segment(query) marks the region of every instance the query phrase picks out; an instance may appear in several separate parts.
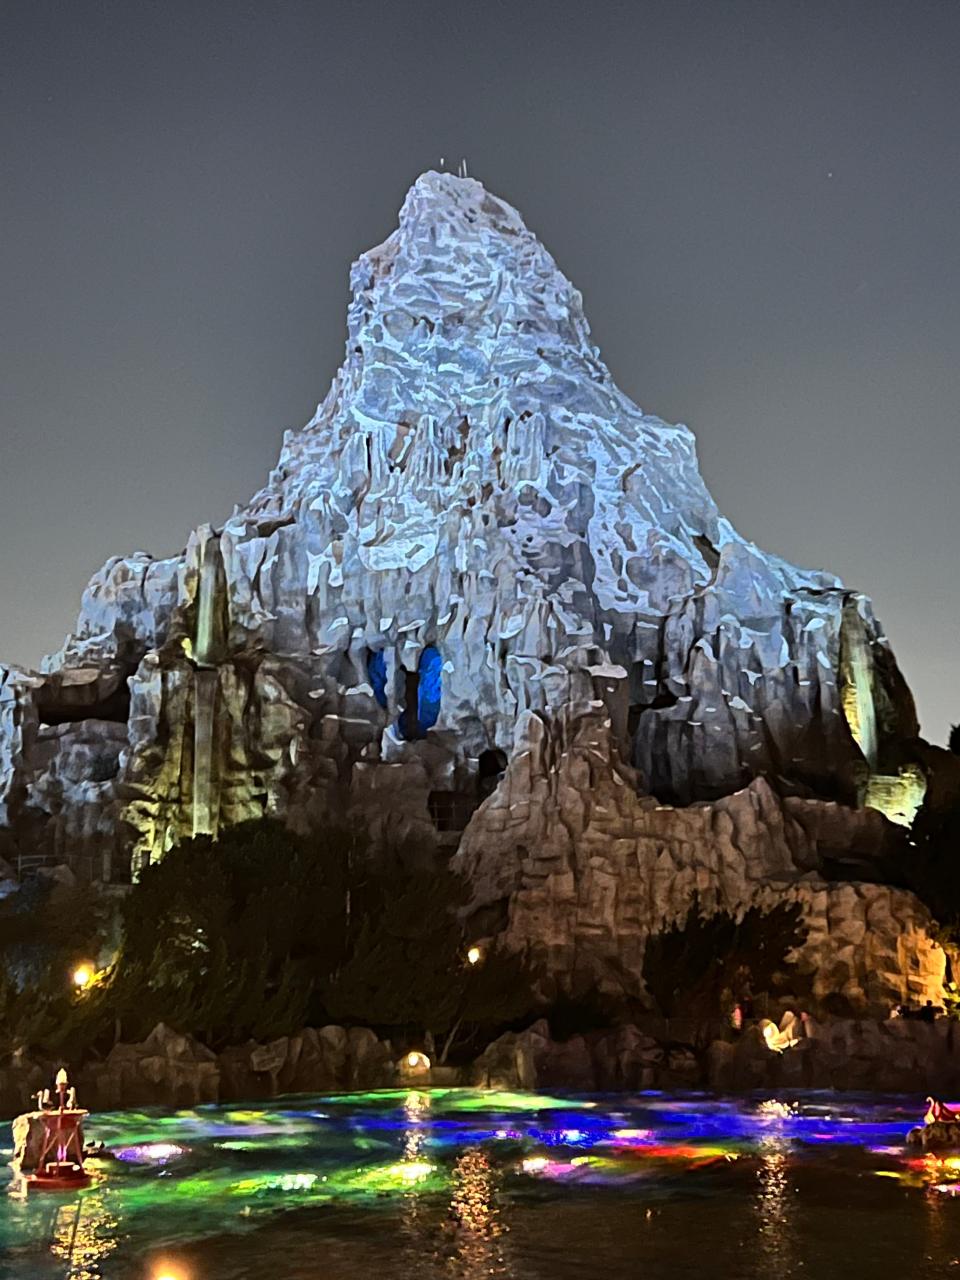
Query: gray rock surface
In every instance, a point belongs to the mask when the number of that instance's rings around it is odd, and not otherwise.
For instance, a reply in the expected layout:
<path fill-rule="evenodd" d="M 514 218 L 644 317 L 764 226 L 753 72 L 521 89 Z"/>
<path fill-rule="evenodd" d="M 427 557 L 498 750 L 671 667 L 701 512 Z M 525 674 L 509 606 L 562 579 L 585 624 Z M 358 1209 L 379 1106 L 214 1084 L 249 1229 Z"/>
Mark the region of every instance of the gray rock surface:
<path fill-rule="evenodd" d="M 934 1022 L 893 1018 L 889 1019 L 834 1019 L 828 1023 L 806 1022 L 806 1032 L 793 1047 L 780 1054 L 770 1052 L 755 1028 L 734 1042 L 717 1041 L 710 1045 L 707 1083 L 719 1092 L 788 1087 L 912 1093 L 921 1096 L 928 1091 L 953 1097 L 960 1082 L 960 1030 L 954 1018 L 941 1018 Z"/>
<path fill-rule="evenodd" d="M 39 1168 L 40 1160 L 46 1138 L 47 1131 L 42 1112 L 34 1111 L 20 1114 L 13 1119 L 11 1127 L 13 1146 L 11 1163 L 16 1173 L 32 1173 Z M 47 1161 L 55 1157 L 48 1155 Z M 83 1140 L 81 1128 L 81 1145 Z"/>

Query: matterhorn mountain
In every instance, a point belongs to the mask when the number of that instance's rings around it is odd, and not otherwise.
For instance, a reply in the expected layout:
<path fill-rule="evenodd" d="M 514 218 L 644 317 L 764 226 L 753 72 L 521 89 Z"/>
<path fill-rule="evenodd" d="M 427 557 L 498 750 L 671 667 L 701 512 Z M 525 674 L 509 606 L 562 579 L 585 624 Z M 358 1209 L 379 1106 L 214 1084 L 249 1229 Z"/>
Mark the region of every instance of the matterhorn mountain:
<path fill-rule="evenodd" d="M 734 909 L 792 894 L 811 925 L 802 965 L 818 984 L 862 1006 L 939 991 L 944 957 L 926 934 L 926 912 L 910 894 L 878 885 L 862 867 L 889 854 L 923 798 L 924 775 L 910 748 L 919 733 L 911 697 L 867 599 L 826 574 L 801 570 L 757 549 L 719 513 L 700 476 L 692 432 L 645 413 L 619 391 L 591 339 L 580 296 L 515 210 L 473 180 L 429 171 L 407 193 L 396 232 L 353 264 L 345 360 L 311 422 L 288 434 L 267 485 L 219 529 L 200 524 L 180 556 L 158 561 L 141 554 L 110 560 L 88 585 L 75 631 L 39 673 L 2 669 L 0 688 L 0 813 L 6 858 L 66 862 L 81 876 L 124 880 L 183 838 L 270 813 L 306 830 L 349 812 L 371 827 L 452 852 L 475 888 L 475 910 L 509 945 L 542 953 L 558 976 L 586 973 L 603 987 L 636 988 L 645 937 L 686 910 L 692 895 Z M 846 884 L 825 876 L 826 852 L 861 869 Z M 903 948 L 915 962 L 907 991 Z"/>

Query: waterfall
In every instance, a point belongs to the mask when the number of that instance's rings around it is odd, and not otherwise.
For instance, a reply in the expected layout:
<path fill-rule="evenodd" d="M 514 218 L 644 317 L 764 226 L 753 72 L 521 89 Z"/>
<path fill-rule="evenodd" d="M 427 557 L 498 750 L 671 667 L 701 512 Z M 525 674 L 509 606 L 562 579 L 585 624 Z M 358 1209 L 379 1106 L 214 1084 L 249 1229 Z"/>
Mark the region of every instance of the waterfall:
<path fill-rule="evenodd" d="M 217 815 L 213 802 L 214 784 L 214 748 L 217 695 L 219 682 L 218 673 L 215 669 L 198 668 L 194 674 L 194 749 L 193 772 L 193 814 L 192 833 L 195 837 L 199 835 L 216 835 Z"/>
<path fill-rule="evenodd" d="M 216 665 L 224 655 L 224 627 L 223 623 L 224 579 L 219 540 L 207 525 L 197 532 L 201 542 L 199 553 L 199 584 L 197 593 L 196 622 L 194 642 L 194 659 L 200 667 Z"/>
<path fill-rule="evenodd" d="M 199 550 L 198 560 L 199 578 L 196 600 L 196 618 L 193 650 L 195 663 L 194 678 L 194 730 L 192 831 L 194 835 L 217 835 L 219 811 L 218 797 L 215 804 L 215 773 L 216 727 L 219 678 L 217 667 L 226 654 L 225 633 L 225 582 L 219 540 L 207 525 L 198 530 Z"/>
<path fill-rule="evenodd" d="M 876 771 L 878 758 L 878 727 L 873 695 L 873 662 L 862 622 L 856 611 L 847 608 L 842 627 L 842 640 L 845 651 L 845 677 L 842 695 L 843 710 L 852 734 L 872 772 Z"/>

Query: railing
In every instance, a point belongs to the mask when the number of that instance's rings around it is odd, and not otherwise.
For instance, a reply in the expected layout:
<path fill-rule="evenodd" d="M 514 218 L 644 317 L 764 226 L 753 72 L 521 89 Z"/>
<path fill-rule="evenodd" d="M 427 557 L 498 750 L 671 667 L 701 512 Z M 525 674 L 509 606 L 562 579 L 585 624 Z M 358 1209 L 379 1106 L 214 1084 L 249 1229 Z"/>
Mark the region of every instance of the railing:
<path fill-rule="evenodd" d="M 36 854 L 18 854 L 16 864 L 17 876 L 21 883 L 36 878 L 41 872 L 50 871 L 59 866 L 67 866 L 79 883 L 99 882 L 104 884 L 127 885 L 131 884 L 131 871 L 129 857 L 116 857 L 106 852 L 61 854 L 52 853 Z"/>
<path fill-rule="evenodd" d="M 31 855 L 19 854 L 17 860 L 17 872 L 20 882 L 35 877 L 39 871 L 52 868 L 59 865 L 64 861 L 54 855 L 47 854 Z"/>

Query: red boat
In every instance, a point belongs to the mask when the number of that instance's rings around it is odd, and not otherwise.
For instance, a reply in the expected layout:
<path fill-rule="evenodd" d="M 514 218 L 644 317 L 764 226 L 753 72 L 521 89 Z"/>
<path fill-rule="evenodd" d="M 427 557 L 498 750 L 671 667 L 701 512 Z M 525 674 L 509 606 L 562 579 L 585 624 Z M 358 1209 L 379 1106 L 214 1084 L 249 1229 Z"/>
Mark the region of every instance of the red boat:
<path fill-rule="evenodd" d="M 37 1191 L 73 1191 L 90 1186 L 93 1180 L 91 1175 L 85 1172 L 82 1166 L 73 1162 L 49 1162 L 42 1170 L 26 1176 L 25 1182 L 28 1190 Z"/>
<path fill-rule="evenodd" d="M 84 1170 L 82 1123 L 88 1112 L 76 1106 L 75 1090 L 70 1090 L 69 1101 L 67 1097 L 68 1082 L 66 1070 L 61 1069 L 56 1076 L 56 1085 L 59 1096 L 59 1109 L 43 1109 L 36 1114 L 43 1124 L 44 1133 L 34 1171 L 24 1176 L 25 1189 L 32 1191 L 75 1191 L 89 1186 L 94 1179 Z"/>

